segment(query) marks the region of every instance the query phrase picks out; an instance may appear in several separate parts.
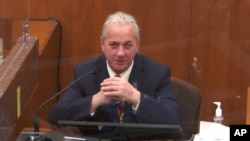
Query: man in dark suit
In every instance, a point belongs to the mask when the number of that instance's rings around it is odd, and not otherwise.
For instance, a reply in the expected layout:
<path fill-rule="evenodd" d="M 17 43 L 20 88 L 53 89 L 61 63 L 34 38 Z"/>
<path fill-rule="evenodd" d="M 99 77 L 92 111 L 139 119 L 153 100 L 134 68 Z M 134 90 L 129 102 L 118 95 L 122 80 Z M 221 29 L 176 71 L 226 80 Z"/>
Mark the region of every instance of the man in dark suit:
<path fill-rule="evenodd" d="M 85 74 L 93 70 L 98 70 L 98 73 L 89 75 L 82 79 L 81 79 L 68 89 L 66 93 L 53 108 L 48 119 L 50 123 L 56 125 L 58 120 L 92 121 L 105 122 L 141 123 L 164 124 L 181 124 L 181 117 L 178 105 L 176 100 L 173 96 L 170 86 L 170 79 L 171 73 L 170 68 L 138 53 L 140 39 L 139 32 L 139 28 L 135 20 L 132 16 L 122 12 L 116 12 L 108 17 L 103 26 L 103 29 L 101 37 L 101 46 L 103 53 L 99 56 L 83 63 L 74 68 L 74 80 Z"/>

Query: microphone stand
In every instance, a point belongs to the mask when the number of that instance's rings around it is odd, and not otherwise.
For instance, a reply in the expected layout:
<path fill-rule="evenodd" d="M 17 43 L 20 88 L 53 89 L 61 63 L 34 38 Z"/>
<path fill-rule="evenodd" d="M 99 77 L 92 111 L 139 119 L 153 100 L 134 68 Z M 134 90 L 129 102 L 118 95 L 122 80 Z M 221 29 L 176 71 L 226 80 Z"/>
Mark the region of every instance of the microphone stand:
<path fill-rule="evenodd" d="M 91 74 L 97 74 L 98 72 L 98 70 L 93 70 L 79 77 L 73 81 L 67 86 L 48 99 L 40 105 L 37 111 L 34 116 L 34 135 L 29 136 L 25 141 L 51 141 L 53 140 L 45 136 L 43 136 L 40 134 L 38 133 L 40 132 L 39 129 L 39 120 L 40 122 L 39 114 L 43 107 L 55 98 L 62 94 L 62 93 L 70 87 L 81 79 Z"/>

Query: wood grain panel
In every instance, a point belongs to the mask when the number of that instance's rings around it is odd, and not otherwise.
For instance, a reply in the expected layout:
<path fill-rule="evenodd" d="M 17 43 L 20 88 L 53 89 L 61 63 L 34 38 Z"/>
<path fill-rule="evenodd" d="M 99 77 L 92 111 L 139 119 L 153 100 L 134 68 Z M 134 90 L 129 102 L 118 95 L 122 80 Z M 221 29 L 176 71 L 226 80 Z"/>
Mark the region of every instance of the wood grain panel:
<path fill-rule="evenodd" d="M 29 1 L 31 0 L 17 0 L 19 1 L 13 0 L 0 0 L 0 17 L 2 18 L 19 19 L 27 19 L 25 18 L 29 17 L 29 6 L 30 8 Z"/>
<path fill-rule="evenodd" d="M 125 1 L 111 0 L 108 3 L 100 0 L 87 0 L 63 1 L 35 0 L 31 2 L 31 17 L 36 18 L 45 18 L 49 16 L 55 17 L 62 23 L 62 57 L 60 77 L 62 87 L 67 85 L 72 78 L 72 70 L 75 65 L 100 53 L 99 38 L 103 22 L 109 13 L 119 10 L 124 11 L 132 14 L 136 17 L 141 28 L 141 35 L 142 39 L 140 52 L 158 60 L 163 63 L 171 66 L 173 75 L 193 83 L 201 89 L 203 95 L 201 113 L 201 120 L 212 120 L 215 107 L 211 101 L 218 100 L 222 101 L 225 117 L 225 123 L 241 123 L 245 121 L 246 89 L 246 85 L 249 84 L 249 53 L 249 18 L 249 2 L 246 0 L 240 1 L 212 1 L 208 0 L 202 1 L 197 0 L 183 1 L 160 0 L 156 1 L 150 0 L 141 0 L 135 1 L 129 0 Z M 200 73 L 193 69 L 191 65 L 193 57 L 198 57 L 198 69 Z"/>
<path fill-rule="evenodd" d="M 201 72 L 199 73 L 193 70 L 193 82 L 202 90 L 202 99 L 203 101 L 201 107 L 201 120 L 205 120 L 212 121 L 212 120 L 216 106 L 211 103 L 214 101 L 221 101 L 224 117 L 225 118 L 224 122 L 226 125 L 233 124 L 243 124 L 246 120 L 246 92 L 249 79 L 249 72 L 246 72 L 246 59 L 250 56 L 245 56 L 249 47 L 249 43 L 241 41 L 249 38 L 250 35 L 245 33 L 246 26 L 249 25 L 249 20 L 246 20 L 249 15 L 245 13 L 250 6 L 247 6 L 247 1 L 203 1 L 195 0 L 193 7 L 192 31 L 193 39 L 192 46 L 194 46 L 192 55 L 198 57 L 198 67 Z M 248 82 L 244 80 L 248 78 Z"/>
<path fill-rule="evenodd" d="M 60 79 L 61 87 L 66 86 L 72 78 L 72 70 L 74 66 L 101 53 L 99 39 L 102 25 L 107 15 L 118 10 L 124 11 L 135 16 L 141 28 L 141 42 L 140 53 L 147 55 L 171 67 L 173 76 L 177 77 L 192 83 L 198 87 L 202 93 L 202 101 L 200 119 L 211 121 L 216 107 L 211 102 L 217 100 L 222 101 L 222 107 L 226 125 L 246 122 L 246 99 L 247 89 L 250 85 L 250 25 L 250 4 L 249 0 L 201 0 L 183 0 L 179 1 L 165 0 L 128 0 L 124 1 L 118 0 L 111 0 L 107 1 L 99 0 L 76 0 L 72 1 L 68 0 L 32 0 L 30 3 L 30 10 L 29 14 L 31 19 L 46 19 L 49 17 L 55 17 L 61 24 L 62 29 Z M 6 7 L 1 6 L 1 10 L 8 16 L 19 18 L 25 17 L 26 13 L 24 4 L 26 0 L 21 0 L 21 5 L 10 0 Z M 198 58 L 196 70 L 192 66 L 193 56 Z M 13 3 L 12 7 L 9 3 Z M 3 0 L 0 0 L 1 5 Z M 13 7 L 15 10 L 10 9 Z"/>
<path fill-rule="evenodd" d="M 190 39 L 191 1 L 182 1 L 160 0 L 156 1 L 152 0 L 140 0 L 136 1 L 130 0 L 126 1 L 112 0 L 108 2 L 100 0 L 75 0 L 74 2 L 70 1 L 52 1 L 47 0 L 41 1 L 35 0 L 31 2 L 31 18 L 45 18 L 49 16 L 52 16 L 58 19 L 62 26 L 62 36 L 61 67 L 60 71 L 61 85 L 63 86 L 67 85 L 72 78 L 72 71 L 73 67 L 82 61 L 89 59 L 101 53 L 99 37 L 101 33 L 102 25 L 107 15 L 118 10 L 132 14 L 137 19 L 141 29 L 141 36 L 142 40 L 141 45 L 140 52 L 153 58 L 171 67 L 174 76 L 188 80 L 190 68 L 189 62 L 190 54 L 189 50 L 190 44 Z"/>
<path fill-rule="evenodd" d="M 250 87 L 248 87 L 247 96 L 247 113 L 246 120 L 246 124 L 250 124 Z"/>

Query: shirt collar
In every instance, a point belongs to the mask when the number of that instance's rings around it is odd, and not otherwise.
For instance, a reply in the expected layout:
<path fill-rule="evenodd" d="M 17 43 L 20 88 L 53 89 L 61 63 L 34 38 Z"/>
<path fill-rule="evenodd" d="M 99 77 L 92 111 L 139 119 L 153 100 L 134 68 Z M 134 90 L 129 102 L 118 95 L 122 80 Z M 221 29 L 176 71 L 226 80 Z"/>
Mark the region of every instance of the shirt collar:
<path fill-rule="evenodd" d="M 119 74 L 121 77 L 127 80 L 129 80 L 130 73 L 131 73 L 134 62 L 134 59 L 131 64 L 128 68 L 129 69 L 126 69 L 123 73 Z M 106 60 L 107 69 L 110 77 L 114 77 L 116 74 L 111 68 Z"/>

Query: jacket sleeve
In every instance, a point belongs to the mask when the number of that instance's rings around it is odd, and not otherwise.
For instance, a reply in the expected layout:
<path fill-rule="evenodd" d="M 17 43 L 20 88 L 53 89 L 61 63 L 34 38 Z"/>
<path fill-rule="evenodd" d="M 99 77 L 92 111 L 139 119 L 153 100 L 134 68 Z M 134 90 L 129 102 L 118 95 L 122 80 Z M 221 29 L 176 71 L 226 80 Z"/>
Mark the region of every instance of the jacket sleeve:
<path fill-rule="evenodd" d="M 141 91 L 141 97 L 140 104 L 137 111 L 134 114 L 134 118 L 135 118 L 137 122 L 141 123 L 168 124 L 181 124 L 181 117 L 179 107 L 177 102 L 175 98 L 172 94 L 172 92 L 170 84 L 170 69 L 165 69 L 162 71 L 160 71 L 154 75 L 148 76 L 143 83 L 143 85 L 140 91 Z"/>
<path fill-rule="evenodd" d="M 56 125 L 57 125 L 58 120 L 82 120 L 90 117 L 90 107 L 92 99 L 92 95 L 97 91 L 97 89 L 95 90 L 91 87 L 94 82 L 93 81 L 95 76 L 93 75 L 89 75 L 75 83 L 74 85 L 70 86 L 66 92 L 58 102 L 54 106 L 51 111 L 49 115 L 49 123 Z M 81 73 L 75 69 L 74 70 L 74 76 L 75 80 L 84 74 L 84 72 Z M 86 72 L 88 72 L 87 69 Z"/>

